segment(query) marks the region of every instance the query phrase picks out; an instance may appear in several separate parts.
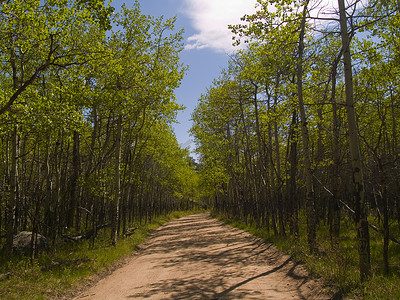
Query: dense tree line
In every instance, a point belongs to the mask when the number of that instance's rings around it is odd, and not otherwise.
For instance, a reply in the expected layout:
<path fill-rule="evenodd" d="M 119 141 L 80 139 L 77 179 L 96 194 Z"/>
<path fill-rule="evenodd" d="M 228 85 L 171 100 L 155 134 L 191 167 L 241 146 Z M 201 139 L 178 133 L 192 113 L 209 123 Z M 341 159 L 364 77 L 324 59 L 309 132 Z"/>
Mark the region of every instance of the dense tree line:
<path fill-rule="evenodd" d="M 244 16 L 246 24 L 230 26 L 238 44 L 245 42 L 249 45 L 231 57 L 229 66 L 200 99 L 193 116 L 194 124 L 192 128 L 200 158 L 202 185 L 206 197 L 218 212 L 264 226 L 278 235 L 299 235 L 299 214 L 304 213 L 307 220 L 307 237 L 310 253 L 317 250 L 317 227 L 322 222 L 329 223 L 331 244 L 333 248 L 338 246 L 341 218 L 350 217 L 356 223 L 361 281 L 370 275 L 369 227 L 384 234 L 383 257 L 385 272 L 389 272 L 388 245 L 390 241 L 398 242 L 389 229 L 391 223 L 396 221 L 400 229 L 400 213 L 398 120 L 400 116 L 399 49 L 400 8 L 398 1 L 338 1 L 336 9 L 330 9 L 310 0 L 294 1 L 270 1 L 258 0 L 258 13 Z M 373 215 L 374 224 L 369 219 Z"/>
<path fill-rule="evenodd" d="M 54 0 L 50 1 L 28 0 L 0 1 L 0 233 L 5 253 L 12 253 L 13 235 L 22 230 L 32 231 L 32 255 L 35 255 L 35 236 L 39 232 L 47 237 L 53 246 L 64 236 L 77 234 L 101 225 L 111 225 L 111 243 L 116 244 L 118 234 L 126 230 L 132 222 L 151 220 L 153 216 L 188 207 L 189 200 L 196 195 L 196 176 L 188 151 L 179 147 L 172 129 L 177 111 L 183 108 L 175 101 L 174 91 L 179 85 L 185 71 L 179 60 L 178 54 L 182 49 L 182 32 L 174 29 L 175 19 L 156 18 L 142 14 L 136 2 L 132 8 L 122 7 L 119 13 L 100 0 L 86 1 Z"/>

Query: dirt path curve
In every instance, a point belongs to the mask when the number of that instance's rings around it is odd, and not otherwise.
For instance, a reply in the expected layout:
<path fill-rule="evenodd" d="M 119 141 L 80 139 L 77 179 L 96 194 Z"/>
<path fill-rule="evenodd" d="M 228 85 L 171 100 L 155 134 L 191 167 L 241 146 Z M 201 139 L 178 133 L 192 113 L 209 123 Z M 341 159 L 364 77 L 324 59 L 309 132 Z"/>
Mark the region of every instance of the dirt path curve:
<path fill-rule="evenodd" d="M 293 263 L 288 256 L 283 255 L 271 244 L 265 242 L 243 231 L 236 229 L 210 217 L 210 214 L 197 214 L 168 222 L 152 233 L 140 252 L 131 259 L 127 264 L 100 281 L 94 286 L 80 295 L 77 299 L 220 299 L 329 299 L 318 282 L 310 280 L 304 267 Z"/>

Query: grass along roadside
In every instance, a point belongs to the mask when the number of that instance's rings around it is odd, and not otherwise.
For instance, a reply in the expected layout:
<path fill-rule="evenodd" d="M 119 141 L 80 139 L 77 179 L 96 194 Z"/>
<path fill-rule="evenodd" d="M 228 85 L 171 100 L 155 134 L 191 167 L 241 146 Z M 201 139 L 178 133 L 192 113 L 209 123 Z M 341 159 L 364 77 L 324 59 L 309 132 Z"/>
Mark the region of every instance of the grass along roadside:
<path fill-rule="evenodd" d="M 300 237 L 297 242 L 292 236 L 274 236 L 273 232 L 269 232 L 263 227 L 234 220 L 226 216 L 218 215 L 213 216 L 232 226 L 246 231 L 256 236 L 264 239 L 273 243 L 284 252 L 292 256 L 295 261 L 305 264 L 310 272 L 311 276 L 321 278 L 326 286 L 336 292 L 337 299 L 345 298 L 346 299 L 400 299 L 400 246 L 391 242 L 389 247 L 390 267 L 390 275 L 386 276 L 383 273 L 383 266 L 382 251 L 383 239 L 382 235 L 370 230 L 371 259 L 372 275 L 370 279 L 363 284 L 359 281 L 358 262 L 358 253 L 356 243 L 356 232 L 355 227 L 352 221 L 348 219 L 342 220 L 341 227 L 339 249 L 333 251 L 330 246 L 330 242 L 328 225 L 321 223 L 318 228 L 317 241 L 319 250 L 317 254 L 313 255 L 309 254 L 306 235 L 305 216 L 301 216 L 300 221 Z M 393 224 L 391 231 L 394 236 L 399 236 L 398 228 Z"/>
<path fill-rule="evenodd" d="M 45 299 L 70 298 L 69 291 L 73 291 L 80 288 L 91 278 L 97 274 L 104 273 L 112 269 L 124 258 L 130 256 L 137 247 L 146 240 L 148 234 L 163 224 L 170 220 L 193 214 L 203 212 L 198 210 L 180 211 L 173 212 L 165 216 L 154 218 L 152 222 L 144 225 L 136 225 L 138 228 L 133 235 L 128 237 L 119 239 L 116 248 L 110 245 L 108 230 L 104 230 L 99 233 L 96 239 L 96 243 L 94 248 L 89 248 L 89 242 L 85 241 L 67 244 L 59 249 L 56 254 L 43 254 L 38 257 L 32 265 L 29 258 L 25 256 L 15 256 L 8 262 L 2 257 L 0 261 L 0 274 L 7 274 L 0 278 L 0 299 Z"/>

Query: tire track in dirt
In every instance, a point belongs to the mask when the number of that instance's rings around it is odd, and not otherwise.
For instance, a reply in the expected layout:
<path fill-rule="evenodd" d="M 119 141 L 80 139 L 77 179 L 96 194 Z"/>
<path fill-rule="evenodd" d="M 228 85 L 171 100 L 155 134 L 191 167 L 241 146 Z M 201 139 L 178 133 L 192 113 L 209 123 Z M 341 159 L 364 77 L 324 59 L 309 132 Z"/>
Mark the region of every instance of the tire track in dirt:
<path fill-rule="evenodd" d="M 330 299 L 319 282 L 310 279 L 304 266 L 296 264 L 290 260 L 289 256 L 281 254 L 274 245 L 253 236 L 248 233 L 225 224 L 215 219 L 211 218 L 209 214 L 196 214 L 168 222 L 152 233 L 138 254 L 131 258 L 128 263 L 100 281 L 75 299 L 231 299 Z"/>

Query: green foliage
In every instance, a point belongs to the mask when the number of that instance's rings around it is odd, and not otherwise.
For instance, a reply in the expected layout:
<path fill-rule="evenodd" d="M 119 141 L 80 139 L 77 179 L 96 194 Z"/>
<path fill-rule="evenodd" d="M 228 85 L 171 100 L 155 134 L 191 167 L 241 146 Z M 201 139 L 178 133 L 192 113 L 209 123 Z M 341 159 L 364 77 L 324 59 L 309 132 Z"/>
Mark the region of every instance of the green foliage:
<path fill-rule="evenodd" d="M 183 47 L 182 31 L 175 28 L 176 18 L 153 17 L 142 14 L 138 1 L 130 9 L 123 5 L 119 13 L 113 14 L 114 8 L 100 0 L 86 1 L 53 0 L 49 1 L 9 1 L 0 3 L 0 153 L 2 157 L 1 169 L 0 231 L 11 235 L 22 230 L 37 231 L 47 236 L 55 252 L 62 235 L 118 220 L 123 231 L 133 221 L 145 222 L 174 210 L 193 207 L 198 201 L 198 178 L 187 149 L 180 149 L 172 128 L 178 111 L 184 108 L 177 103 L 174 91 L 180 84 L 187 68 L 180 63 L 179 54 Z M 14 131 L 16 144 L 10 147 Z"/>

